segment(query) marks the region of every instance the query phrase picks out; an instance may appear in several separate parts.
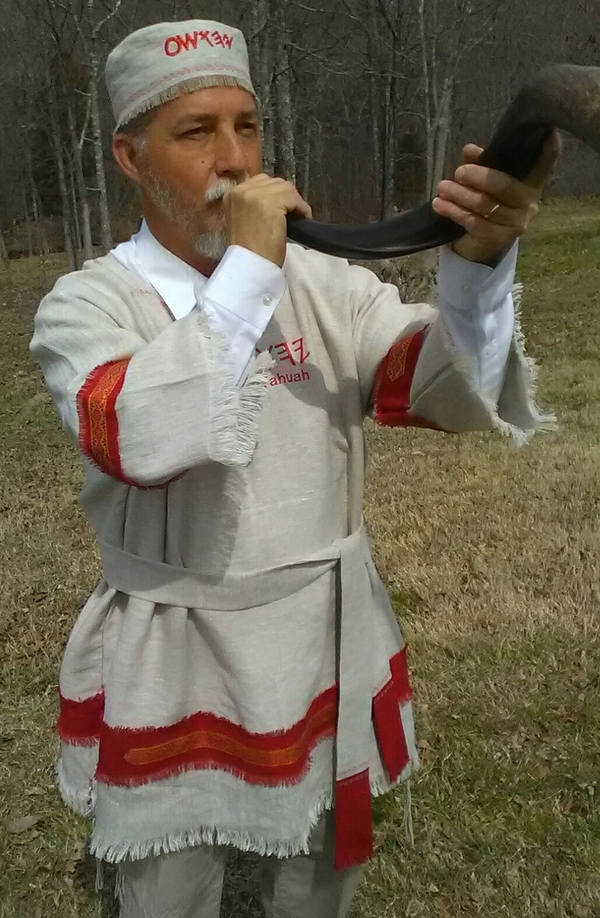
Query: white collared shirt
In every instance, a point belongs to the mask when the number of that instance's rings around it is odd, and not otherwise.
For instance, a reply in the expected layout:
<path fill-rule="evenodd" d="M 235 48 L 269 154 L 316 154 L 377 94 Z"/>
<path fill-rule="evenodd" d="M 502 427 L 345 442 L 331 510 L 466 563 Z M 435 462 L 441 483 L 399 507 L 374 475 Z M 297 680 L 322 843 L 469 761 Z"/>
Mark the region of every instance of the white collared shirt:
<path fill-rule="evenodd" d="M 230 343 L 232 360 L 238 372 L 238 382 L 243 382 L 256 347 L 286 290 L 286 281 L 283 271 L 273 263 L 240 246 L 230 246 L 211 277 L 207 278 L 162 246 L 153 235 L 144 220 L 138 233 L 111 251 L 121 264 L 146 281 L 156 290 L 175 320 L 183 318 L 197 305 L 201 305 L 209 320 Z M 518 246 L 517 243 L 494 269 L 464 260 L 445 247 L 441 251 L 438 282 L 440 311 L 456 347 L 468 357 L 475 375 L 473 382 L 481 393 L 497 402 L 503 384 L 505 368 L 514 326 L 514 311 L 511 293 L 513 284 Z M 239 283 L 240 277 L 244 279 L 242 289 Z"/>

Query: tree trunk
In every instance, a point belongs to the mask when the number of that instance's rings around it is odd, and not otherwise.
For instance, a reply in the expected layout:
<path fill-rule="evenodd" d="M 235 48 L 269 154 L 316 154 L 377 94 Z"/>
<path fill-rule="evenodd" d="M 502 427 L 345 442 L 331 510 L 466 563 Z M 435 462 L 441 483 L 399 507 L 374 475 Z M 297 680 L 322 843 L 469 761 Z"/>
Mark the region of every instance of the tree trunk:
<path fill-rule="evenodd" d="M 28 251 L 29 258 L 31 258 L 33 254 L 33 238 L 29 210 L 29 206 L 25 184 L 22 190 L 23 204 L 24 216 L 26 228 Z"/>
<path fill-rule="evenodd" d="M 69 271 L 73 271 L 76 267 L 71 222 L 71 209 L 69 199 L 58 114 L 58 108 L 55 83 L 51 79 L 49 87 L 49 106 L 51 139 L 57 166 L 57 172 L 61 202 L 61 210 L 63 230 L 64 247 L 67 258 L 67 266 Z"/>
<path fill-rule="evenodd" d="M 47 255 L 47 247 L 44 229 L 43 228 L 43 221 L 38 190 L 34 179 L 32 157 L 29 149 L 27 155 L 28 177 L 29 187 L 31 195 L 32 210 L 35 232 L 35 242 L 32 248 L 32 253 Z"/>
<path fill-rule="evenodd" d="M 377 4 L 374 0 L 369 0 L 369 4 L 367 9 L 369 30 L 368 45 L 369 97 L 373 159 L 373 195 L 374 205 L 380 214 L 383 209 L 383 160 L 381 130 L 382 104 L 382 97 L 380 63 L 380 46 L 381 40 L 379 27 Z"/>
<path fill-rule="evenodd" d="M 312 139 L 310 127 L 310 121 L 307 119 L 304 135 L 304 146 L 302 160 L 302 177 L 300 181 L 300 191 L 304 199 L 308 200 L 310 192 L 311 160 L 312 148 Z"/>
<path fill-rule="evenodd" d="M 384 128 L 382 174 L 381 218 L 385 219 L 391 216 L 394 212 L 395 184 L 396 152 L 396 114 L 395 110 L 396 88 L 397 79 L 393 70 L 394 63 L 392 58 L 390 71 L 386 81 L 384 120 Z"/>
<path fill-rule="evenodd" d="M 83 261 L 93 259 L 93 250 L 90 214 L 90 207 L 83 169 L 82 150 L 77 135 L 74 112 L 72 106 L 72 99 L 67 99 L 67 110 L 68 124 L 71 142 L 72 157 L 77 193 L 79 200 L 81 219 L 81 232 Z"/>
<path fill-rule="evenodd" d="M 380 89 L 378 85 L 378 74 L 372 73 L 370 79 L 370 87 L 371 129 L 373 153 L 373 168 L 375 201 L 376 199 L 379 203 L 381 211 L 383 208 L 382 193 L 383 185 L 383 161 L 381 145 L 381 132 L 380 128 L 381 106 L 381 102 Z"/>
<path fill-rule="evenodd" d="M 433 198 L 437 192 L 437 188 L 444 175 L 449 137 L 450 137 L 453 90 L 453 84 L 450 78 L 445 78 L 439 104 L 439 110 L 436 114 L 435 125 L 435 153 L 432 157 L 432 168 L 431 179 L 428 189 L 428 197 Z"/>
<path fill-rule="evenodd" d="M 93 47 L 91 58 L 90 87 L 91 107 L 92 139 L 96 171 L 96 178 L 99 197 L 99 206 L 101 237 L 102 248 L 105 254 L 113 247 L 105 168 L 102 138 L 101 120 L 98 89 L 99 60 L 96 49 Z"/>
<path fill-rule="evenodd" d="M 80 267 L 82 260 L 80 256 L 82 248 L 82 238 L 76 187 L 75 174 L 75 170 L 72 155 L 67 160 L 69 187 L 69 195 L 71 219 L 71 224 L 73 239 L 73 245 L 76 269 Z"/>
<path fill-rule="evenodd" d="M 273 174 L 275 166 L 275 153 L 272 92 L 272 40 L 272 34 L 270 0 L 253 0 L 251 24 L 252 32 L 250 43 L 250 58 L 253 70 L 253 83 L 259 99 L 262 119 L 261 123 L 263 146 L 263 165 L 266 173 Z"/>
<path fill-rule="evenodd" d="M 35 203 L 35 212 L 37 221 L 40 252 L 43 256 L 47 256 L 49 253 L 49 245 L 44 220 L 44 212 L 40 194 L 37 185 L 35 182 L 32 190 Z"/>
<path fill-rule="evenodd" d="M 3 233 L 0 227 L 0 261 L 6 266 L 8 266 L 8 253 Z"/>
<path fill-rule="evenodd" d="M 280 47 L 277 54 L 276 99 L 277 123 L 277 145 L 279 174 L 290 181 L 296 183 L 296 167 L 294 126 L 291 93 L 290 62 L 287 48 L 282 35 Z"/>
<path fill-rule="evenodd" d="M 291 81 L 287 25 L 287 0 L 276 0 L 275 8 L 271 20 L 272 58 L 274 62 L 274 95 L 275 109 L 274 113 L 276 162 L 278 173 L 290 181 L 296 182 L 296 168 L 293 112 L 291 96 Z"/>

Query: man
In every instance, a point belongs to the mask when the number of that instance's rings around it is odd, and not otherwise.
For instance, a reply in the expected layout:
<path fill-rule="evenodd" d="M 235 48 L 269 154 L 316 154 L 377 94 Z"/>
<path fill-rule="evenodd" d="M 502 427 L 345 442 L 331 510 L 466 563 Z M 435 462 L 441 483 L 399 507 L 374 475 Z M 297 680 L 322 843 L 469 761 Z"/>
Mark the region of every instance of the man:
<path fill-rule="evenodd" d="M 113 155 L 140 192 L 145 223 L 133 239 L 60 281 L 40 306 L 32 345 L 65 426 L 79 442 L 88 478 L 80 500 L 98 537 L 105 575 L 75 624 L 62 664 L 59 780 L 64 799 L 77 810 L 94 815 L 93 853 L 119 865 L 123 918 L 218 918 L 225 856 L 230 846 L 264 855 L 264 903 L 270 918 L 344 918 L 372 848 L 370 798 L 407 778 L 417 761 L 403 640 L 373 563 L 362 522 L 364 464 L 363 420 L 368 411 L 381 423 L 452 430 L 497 429 L 522 441 L 544 424 L 531 399 L 531 380 L 514 327 L 511 295 L 518 237 L 535 214 L 542 184 L 557 155 L 555 140 L 526 184 L 472 164 L 478 148 L 468 148 L 454 181 L 442 183 L 434 208 L 468 228 L 468 236 L 441 254 L 440 313 L 427 305 L 405 306 L 394 289 L 363 268 L 285 243 L 287 213 L 312 214 L 293 184 L 262 174 L 259 121 L 242 33 L 218 22 L 194 21 L 151 26 L 127 37 L 108 58 L 107 81 L 117 122 Z"/>

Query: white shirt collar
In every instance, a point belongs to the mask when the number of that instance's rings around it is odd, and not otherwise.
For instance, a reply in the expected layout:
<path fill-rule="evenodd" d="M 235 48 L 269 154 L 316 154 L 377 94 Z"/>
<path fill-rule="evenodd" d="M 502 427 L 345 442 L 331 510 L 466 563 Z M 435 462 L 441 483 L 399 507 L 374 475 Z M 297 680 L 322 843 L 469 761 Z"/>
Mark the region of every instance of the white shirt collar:
<path fill-rule="evenodd" d="M 180 319 L 190 313 L 197 303 L 197 291 L 206 285 L 207 278 L 168 250 L 155 238 L 144 219 L 139 231 L 129 239 L 112 250 L 112 254 L 119 262 L 149 283 L 157 292 L 175 319 Z"/>

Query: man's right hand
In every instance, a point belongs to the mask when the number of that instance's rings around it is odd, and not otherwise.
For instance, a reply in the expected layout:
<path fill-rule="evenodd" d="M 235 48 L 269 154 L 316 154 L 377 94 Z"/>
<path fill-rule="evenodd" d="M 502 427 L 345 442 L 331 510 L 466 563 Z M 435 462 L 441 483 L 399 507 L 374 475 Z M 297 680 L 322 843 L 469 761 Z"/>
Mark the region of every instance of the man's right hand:
<path fill-rule="evenodd" d="M 242 246 L 274 263 L 279 267 L 283 265 L 286 253 L 287 225 L 286 218 L 288 213 L 297 213 L 300 217 L 312 218 L 312 211 L 293 184 L 281 178 L 274 178 L 264 174 L 258 174 L 232 189 L 224 198 L 224 211 L 229 244 Z"/>

